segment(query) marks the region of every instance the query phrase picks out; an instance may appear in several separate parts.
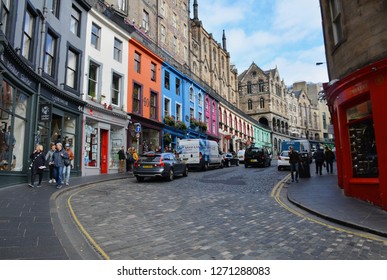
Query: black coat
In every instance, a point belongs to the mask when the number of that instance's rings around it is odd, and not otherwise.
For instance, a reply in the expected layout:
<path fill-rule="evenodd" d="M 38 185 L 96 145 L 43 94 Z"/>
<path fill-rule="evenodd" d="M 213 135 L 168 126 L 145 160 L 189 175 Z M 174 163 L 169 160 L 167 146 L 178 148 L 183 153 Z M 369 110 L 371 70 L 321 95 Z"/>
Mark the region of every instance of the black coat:
<path fill-rule="evenodd" d="M 30 157 L 32 166 L 31 167 L 31 172 L 38 173 L 42 173 L 44 169 L 39 169 L 40 166 L 45 166 L 45 156 L 43 152 L 40 152 L 36 153 L 32 153 Z"/>

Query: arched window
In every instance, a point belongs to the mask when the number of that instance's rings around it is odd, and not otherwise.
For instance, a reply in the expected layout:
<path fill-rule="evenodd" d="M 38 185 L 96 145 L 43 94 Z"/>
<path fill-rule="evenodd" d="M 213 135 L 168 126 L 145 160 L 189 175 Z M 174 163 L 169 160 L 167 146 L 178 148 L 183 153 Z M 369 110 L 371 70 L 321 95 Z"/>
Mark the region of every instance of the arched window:
<path fill-rule="evenodd" d="M 248 110 L 252 110 L 253 106 L 253 103 L 251 99 L 249 99 L 248 102 Z"/>
<path fill-rule="evenodd" d="M 252 85 L 251 81 L 248 81 L 247 84 L 247 94 L 252 94 Z"/>
<path fill-rule="evenodd" d="M 227 118 L 227 114 L 225 109 L 224 111 L 223 116 L 223 122 L 226 126 L 228 123 Z"/>
<path fill-rule="evenodd" d="M 261 97 L 260 100 L 260 107 L 262 110 L 265 106 L 265 102 L 263 97 Z"/>
<path fill-rule="evenodd" d="M 198 95 L 198 105 L 201 106 L 202 106 L 202 95 L 200 92 Z"/>
<path fill-rule="evenodd" d="M 190 100 L 193 101 L 194 101 L 194 90 L 192 86 L 190 88 Z"/>
<path fill-rule="evenodd" d="M 260 79 L 259 82 L 259 92 L 264 92 L 264 81 Z"/>

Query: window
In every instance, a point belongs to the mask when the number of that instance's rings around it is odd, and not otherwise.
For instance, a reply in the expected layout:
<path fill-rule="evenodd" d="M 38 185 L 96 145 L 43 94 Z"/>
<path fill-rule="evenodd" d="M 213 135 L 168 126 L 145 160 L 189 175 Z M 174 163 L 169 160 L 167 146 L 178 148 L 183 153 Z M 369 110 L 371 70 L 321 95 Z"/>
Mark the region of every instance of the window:
<path fill-rule="evenodd" d="M 150 118 L 153 119 L 157 119 L 157 93 L 153 92 L 151 92 L 150 101 Z"/>
<path fill-rule="evenodd" d="M 326 113 L 324 112 L 322 112 L 323 127 L 323 129 L 327 129 L 327 124 Z"/>
<path fill-rule="evenodd" d="M 35 17 L 29 9 L 27 9 L 25 14 L 24 23 L 23 41 L 22 54 L 27 60 L 32 61 L 34 55 L 33 54 L 35 30 Z"/>
<path fill-rule="evenodd" d="M 166 32 L 166 29 L 164 25 L 161 25 L 161 42 L 165 44 L 166 40 L 166 34 L 165 36 Z"/>
<path fill-rule="evenodd" d="M 170 105 L 170 99 L 166 98 L 164 98 L 164 118 L 165 116 L 169 116 L 171 115 L 170 110 L 171 110 Z"/>
<path fill-rule="evenodd" d="M 201 121 L 203 120 L 202 112 L 198 112 L 198 120 Z"/>
<path fill-rule="evenodd" d="M 114 60 L 119 61 L 117 62 L 121 62 L 122 60 L 122 43 L 119 39 L 115 38 L 114 39 Z"/>
<path fill-rule="evenodd" d="M 264 92 L 264 81 L 263 80 L 259 80 L 259 85 L 258 83 L 259 88 L 259 92 Z"/>
<path fill-rule="evenodd" d="M 113 73 L 112 78 L 112 94 L 111 103 L 114 105 L 119 106 L 120 104 L 120 98 L 121 80 L 121 76 L 115 73 Z"/>
<path fill-rule="evenodd" d="M 10 10 L 10 0 L 2 0 L 1 3 L 1 22 L 0 29 L 2 30 L 4 34 L 7 34 L 8 18 L 9 20 Z"/>
<path fill-rule="evenodd" d="M 161 14 L 164 18 L 165 16 L 165 1 L 162 1 L 161 4 Z"/>
<path fill-rule="evenodd" d="M 99 50 L 100 48 L 100 44 L 101 28 L 97 25 L 94 23 L 92 23 L 91 34 L 91 44 L 94 48 Z"/>
<path fill-rule="evenodd" d="M 194 90 L 192 86 L 190 88 L 190 101 L 194 101 Z"/>
<path fill-rule="evenodd" d="M 176 91 L 176 95 L 180 95 L 180 83 L 181 83 L 179 78 L 176 78 L 176 86 L 175 84 Z"/>
<path fill-rule="evenodd" d="M 89 66 L 88 81 L 88 96 L 92 98 L 96 98 L 98 96 L 97 91 L 98 93 L 98 87 L 99 69 L 99 65 L 96 64 L 92 62 L 91 61 Z"/>
<path fill-rule="evenodd" d="M 178 40 L 176 36 L 174 36 L 174 42 L 173 40 L 174 49 L 175 53 L 178 53 Z"/>
<path fill-rule="evenodd" d="M 261 97 L 260 100 L 260 107 L 262 110 L 265 106 L 265 101 L 263 97 Z"/>
<path fill-rule="evenodd" d="M 249 99 L 248 102 L 248 110 L 252 110 L 253 106 L 253 103 L 251 99 Z"/>
<path fill-rule="evenodd" d="M 52 4 L 51 9 L 52 14 L 59 19 L 60 7 L 60 0 L 52 0 Z"/>
<path fill-rule="evenodd" d="M 141 103 L 142 87 L 139 85 L 135 83 L 134 82 L 133 89 L 133 107 L 132 109 L 133 113 L 137 113 L 137 114 L 141 113 Z"/>
<path fill-rule="evenodd" d="M 53 34 L 51 30 L 48 30 L 46 34 L 45 48 L 44 67 L 44 72 L 50 76 L 54 78 L 56 76 L 56 72 L 57 52 L 57 43 L 58 39 L 55 34 Z"/>
<path fill-rule="evenodd" d="M 78 87 L 79 66 L 79 53 L 78 53 L 74 50 L 70 48 L 69 47 L 67 54 L 66 78 L 66 85 L 73 89 L 77 89 Z"/>
<path fill-rule="evenodd" d="M 195 112 L 194 108 L 190 107 L 190 118 L 195 118 Z"/>
<path fill-rule="evenodd" d="M 203 98 L 201 92 L 199 92 L 198 97 L 198 105 L 201 106 L 203 105 Z"/>
<path fill-rule="evenodd" d="M 140 73 L 141 67 L 141 55 L 139 53 L 135 52 L 134 57 L 134 70 L 138 73 Z"/>
<path fill-rule="evenodd" d="M 181 104 L 176 103 L 176 119 L 177 121 L 181 121 L 182 119 L 182 115 Z"/>
<path fill-rule="evenodd" d="M 173 26 L 176 30 L 177 26 L 177 17 L 176 13 L 173 13 Z"/>
<path fill-rule="evenodd" d="M 170 75 L 168 71 L 165 71 L 164 74 L 164 86 L 166 89 L 170 89 Z"/>
<path fill-rule="evenodd" d="M 156 81 L 156 64 L 152 62 L 151 63 L 151 79 L 152 81 Z"/>
<path fill-rule="evenodd" d="M 247 94 L 251 94 L 252 92 L 252 85 L 251 81 L 248 81 L 247 84 Z"/>
<path fill-rule="evenodd" d="M 73 5 L 72 8 L 70 23 L 70 30 L 71 32 L 79 37 L 80 35 L 80 26 L 81 14 L 80 10 Z"/>
<path fill-rule="evenodd" d="M 330 0 L 331 17 L 332 23 L 333 33 L 334 45 L 336 45 L 341 42 L 343 38 L 343 34 L 341 22 L 341 9 L 339 0 Z"/>
<path fill-rule="evenodd" d="M 143 17 L 142 26 L 145 30 L 146 31 L 150 30 L 149 29 L 149 13 L 145 10 L 143 10 Z"/>
<path fill-rule="evenodd" d="M 117 0 L 118 4 L 118 9 L 121 11 L 126 12 L 126 1 L 128 0 Z"/>
<path fill-rule="evenodd" d="M 347 109 L 346 114 L 347 124 L 347 128 L 349 132 L 349 143 L 351 151 L 352 169 L 354 179 L 355 178 L 375 178 L 379 177 L 379 168 L 375 134 L 374 129 L 374 125 L 372 111 L 372 105 L 370 100 L 366 100 L 352 107 Z"/>

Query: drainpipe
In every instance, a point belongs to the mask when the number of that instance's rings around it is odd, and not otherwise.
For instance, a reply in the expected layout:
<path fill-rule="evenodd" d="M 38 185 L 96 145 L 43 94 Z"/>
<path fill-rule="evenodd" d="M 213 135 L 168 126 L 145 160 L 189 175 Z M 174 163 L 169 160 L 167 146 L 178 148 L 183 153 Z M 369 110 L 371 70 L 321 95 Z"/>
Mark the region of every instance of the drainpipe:
<path fill-rule="evenodd" d="M 42 76 L 43 71 L 44 53 L 44 45 L 46 30 L 46 20 L 48 8 L 47 7 L 47 0 L 44 1 L 43 9 L 42 20 L 40 44 L 40 49 L 39 47 L 40 53 L 38 67 L 38 72 L 39 76 Z M 39 136 L 40 132 L 38 131 L 39 115 L 39 107 L 41 91 L 41 81 L 40 83 L 39 81 L 38 86 L 37 96 L 36 107 L 37 105 L 35 122 L 34 137 L 34 143 L 35 145 L 39 143 L 40 141 Z"/>

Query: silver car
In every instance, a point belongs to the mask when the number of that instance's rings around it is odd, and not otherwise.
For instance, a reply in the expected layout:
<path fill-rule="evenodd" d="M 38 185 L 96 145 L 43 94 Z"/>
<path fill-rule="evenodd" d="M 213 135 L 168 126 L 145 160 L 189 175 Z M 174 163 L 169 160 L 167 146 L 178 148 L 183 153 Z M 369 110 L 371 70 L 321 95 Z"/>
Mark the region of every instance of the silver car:
<path fill-rule="evenodd" d="M 176 175 L 184 176 L 184 177 L 188 176 L 188 168 L 183 160 L 177 157 L 172 153 L 163 153 L 147 152 L 140 156 L 139 160 L 134 163 L 133 174 L 136 178 L 138 182 L 142 182 L 147 177 L 161 177 L 167 179 L 168 181 L 172 181 Z"/>

